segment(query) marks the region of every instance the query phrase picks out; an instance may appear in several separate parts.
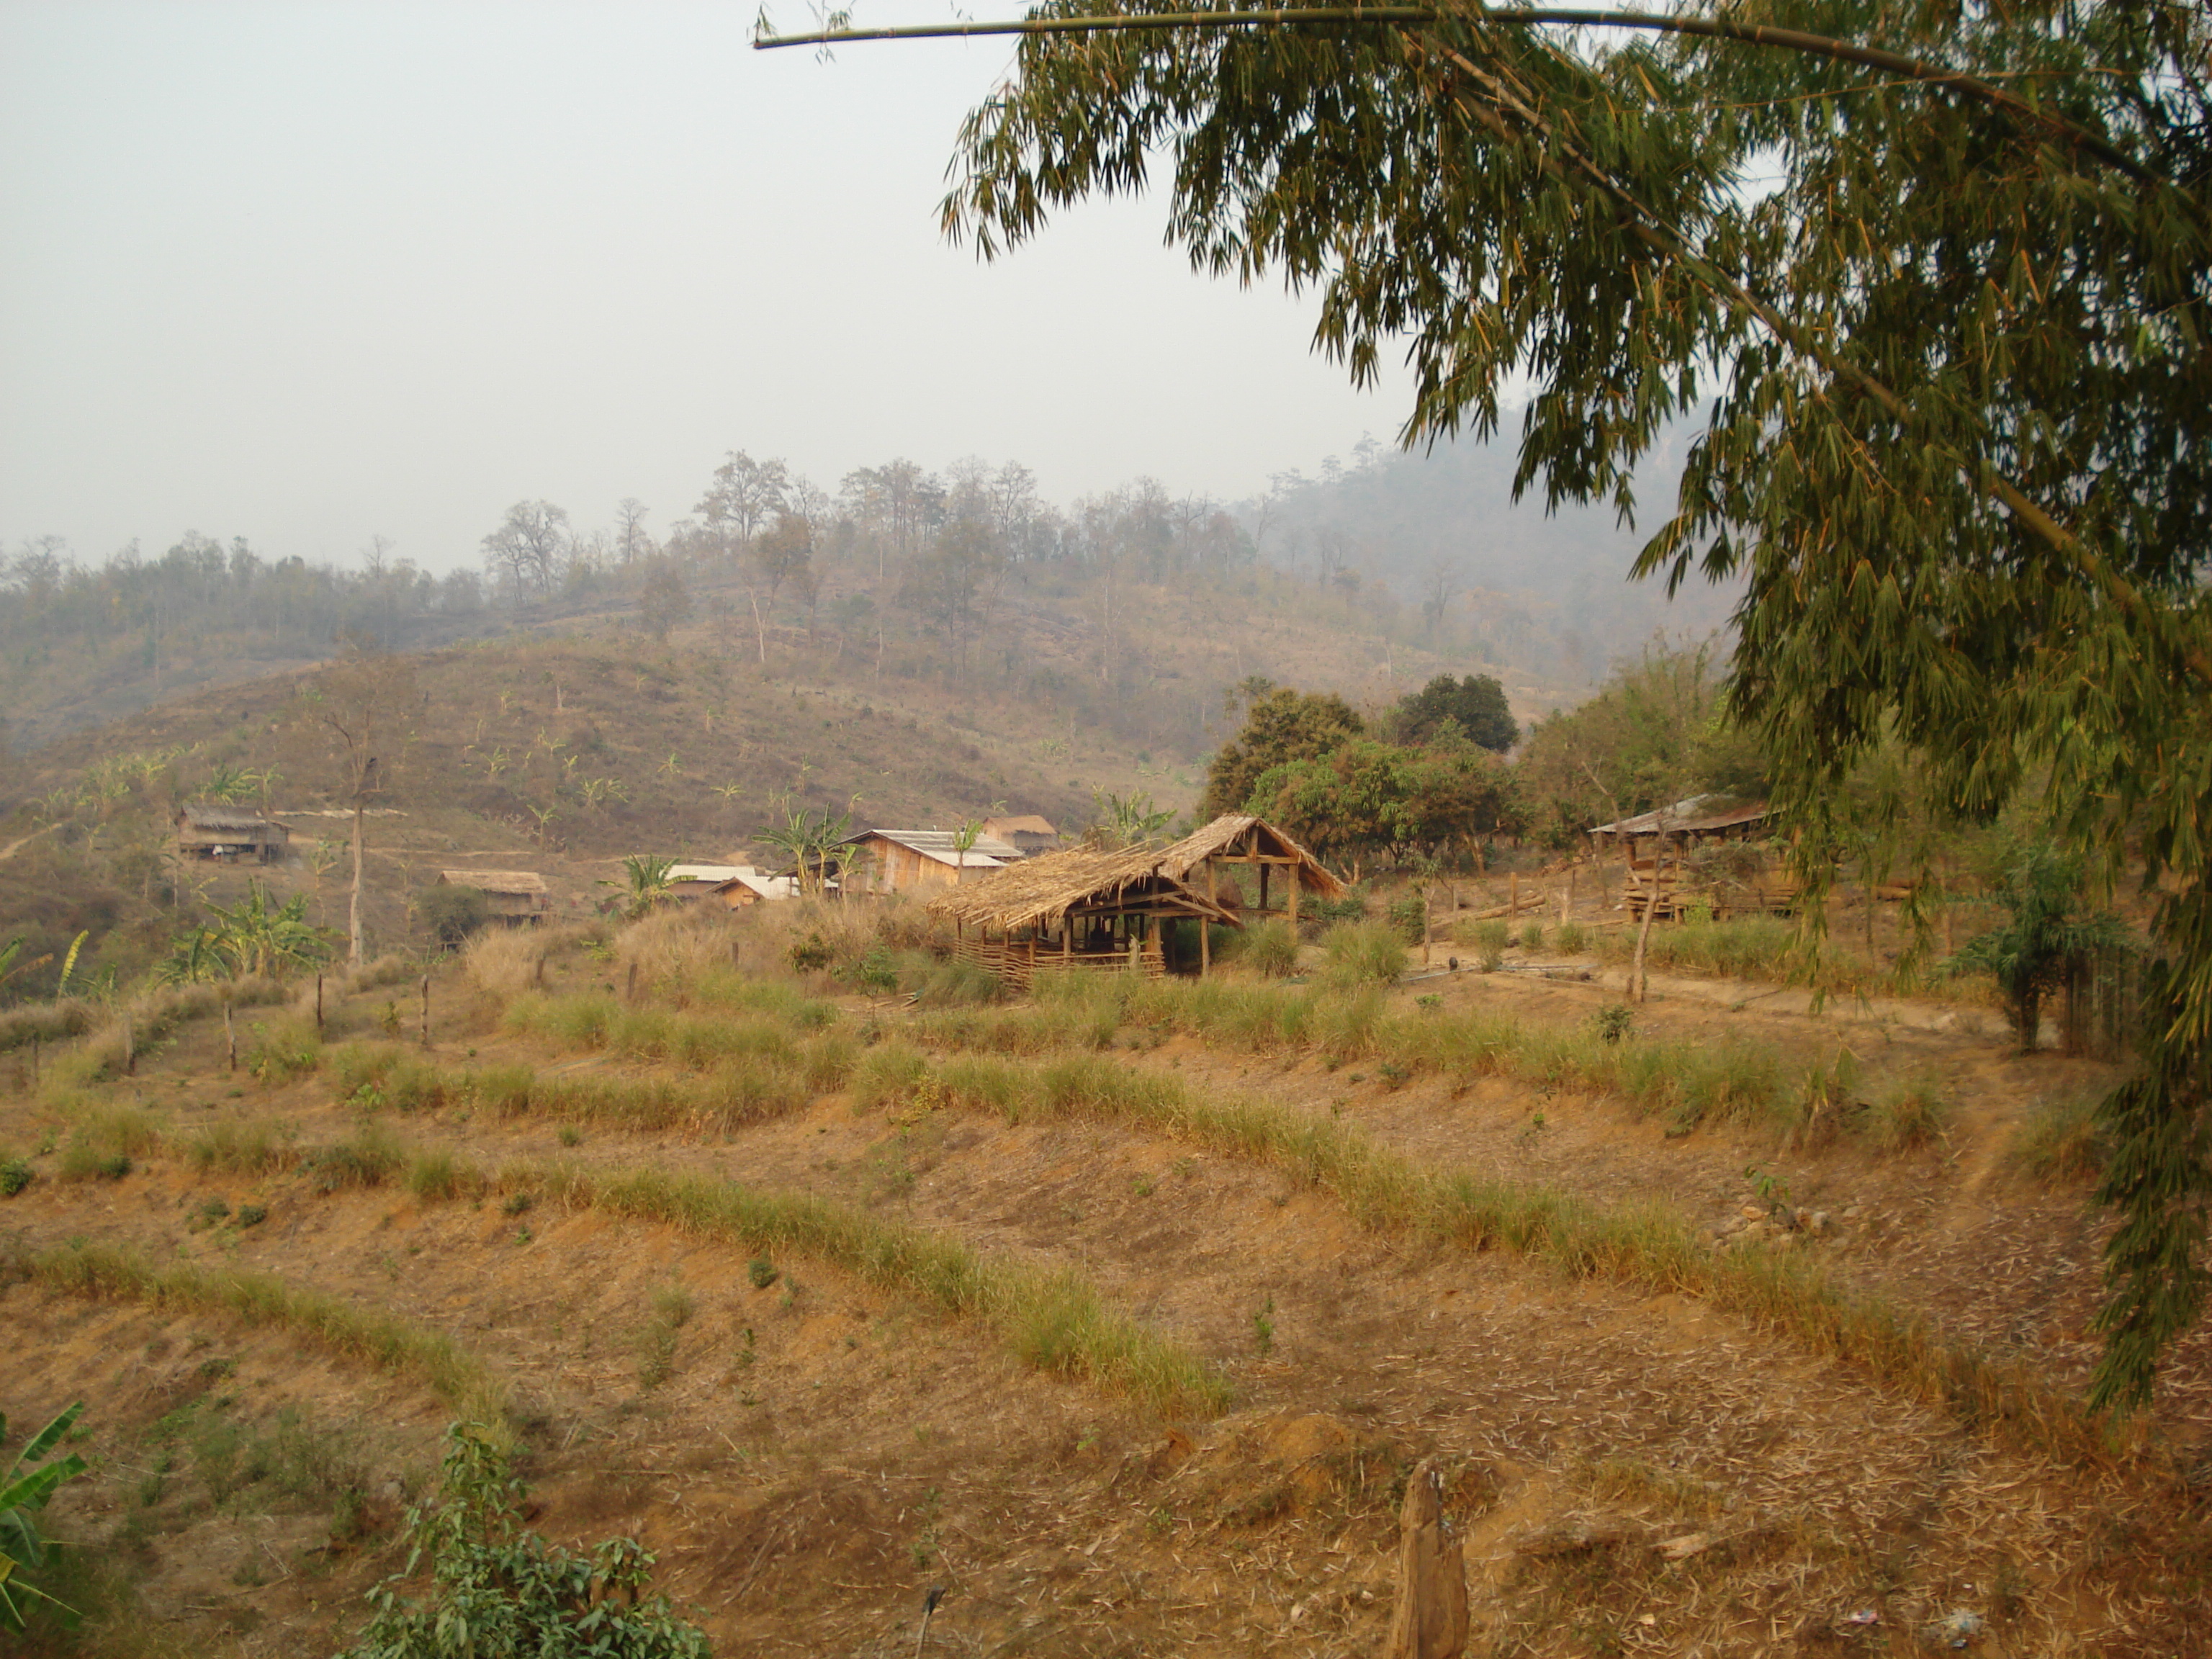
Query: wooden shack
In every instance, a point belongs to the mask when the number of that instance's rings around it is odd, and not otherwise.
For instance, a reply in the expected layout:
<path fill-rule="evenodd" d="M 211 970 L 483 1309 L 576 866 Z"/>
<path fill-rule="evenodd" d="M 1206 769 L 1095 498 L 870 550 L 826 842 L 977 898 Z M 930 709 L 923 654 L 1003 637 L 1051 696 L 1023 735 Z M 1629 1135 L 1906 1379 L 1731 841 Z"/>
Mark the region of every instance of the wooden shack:
<path fill-rule="evenodd" d="M 1182 964 L 1173 963 L 1166 924 L 1186 920 L 1223 926 L 1241 926 L 1237 912 L 1207 898 L 1160 867 L 1160 848 L 1106 852 L 1078 848 L 1018 861 L 973 883 L 950 887 L 928 902 L 928 911 L 954 924 L 956 955 L 1024 990 L 1042 974 L 1084 971 L 1134 972 L 1158 977 Z"/>
<path fill-rule="evenodd" d="M 535 924 L 551 913 L 553 907 L 550 890 L 541 874 L 527 872 L 446 870 L 439 877 L 438 884 L 476 888 L 483 893 L 491 918 L 514 925 Z"/>
<path fill-rule="evenodd" d="M 956 846 L 954 830 L 878 830 L 858 832 L 837 844 L 852 851 L 840 883 L 844 895 L 926 895 L 963 883 L 976 882 L 1023 860 L 1016 847 L 984 833 L 964 853 Z"/>
<path fill-rule="evenodd" d="M 1060 849 L 1062 842 L 1059 830 L 1047 819 L 1037 814 L 988 817 L 981 822 L 983 834 L 1010 844 L 1024 859 Z"/>
<path fill-rule="evenodd" d="M 1626 859 L 1623 904 L 1639 921 L 1649 906 L 1657 920 L 1679 920 L 1692 906 L 1702 906 L 1714 915 L 1785 912 L 1795 907 L 1801 883 L 1752 850 L 1723 871 L 1708 855 L 1725 843 L 1750 842 L 1763 834 L 1769 815 L 1767 803 L 1703 794 L 1589 830 L 1597 848 L 1620 847 Z"/>
<path fill-rule="evenodd" d="M 763 902 L 772 902 L 798 896 L 797 878 L 789 874 L 772 875 L 749 866 L 738 867 L 736 874 L 714 889 L 714 895 L 731 909 L 743 908 Z"/>
<path fill-rule="evenodd" d="M 699 901 L 719 895 L 724 886 L 741 873 L 750 872 L 750 866 L 688 863 L 678 863 L 670 866 L 666 878 L 670 897 L 684 901 Z"/>
<path fill-rule="evenodd" d="M 290 831 L 287 826 L 251 809 L 224 804 L 186 804 L 174 817 L 179 854 L 191 857 L 222 860 L 252 858 L 264 864 L 281 862 L 288 854 Z"/>

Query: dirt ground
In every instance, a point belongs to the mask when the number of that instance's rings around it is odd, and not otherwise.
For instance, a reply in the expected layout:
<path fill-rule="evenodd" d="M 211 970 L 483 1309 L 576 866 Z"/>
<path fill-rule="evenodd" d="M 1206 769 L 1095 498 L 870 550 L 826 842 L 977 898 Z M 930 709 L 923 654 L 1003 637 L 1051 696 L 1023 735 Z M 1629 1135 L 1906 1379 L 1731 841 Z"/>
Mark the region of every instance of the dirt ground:
<path fill-rule="evenodd" d="M 977 1655 L 1370 1654 L 1380 1649 L 1394 1590 L 1396 1505 L 1415 1459 L 1442 1458 L 1468 1555 L 1478 1654 L 1755 1654 L 1948 1651 L 1937 1622 L 1971 1613 L 1980 1654 L 2184 1654 L 2212 1650 L 2212 1539 L 2197 1481 L 2212 1425 L 2206 1338 L 2187 1342 L 2128 1449 L 2071 1463 L 1990 1433 L 1862 1370 L 1686 1297 L 1362 1229 L 1327 1192 L 1135 1127 L 1009 1122 L 952 1109 L 862 1113 L 844 1093 L 728 1135 L 636 1134 L 456 1109 L 383 1118 L 410 1149 L 445 1149 L 481 1169 L 564 1158 L 602 1172 L 656 1168 L 840 1200 L 1017 1261 L 1080 1273 L 1111 1302 L 1214 1364 L 1234 1388 L 1224 1415 L 1170 1419 L 1094 1386 L 1025 1367 L 993 1332 L 803 1257 L 776 1261 L 768 1284 L 745 1249 L 590 1211 L 413 1197 L 400 1185 L 325 1192 L 301 1164 L 250 1177 L 198 1173 L 179 1149 L 204 1123 L 281 1121 L 303 1149 L 342 1139 L 358 1116 L 319 1073 L 269 1090 L 222 1069 L 219 1031 L 203 1024 L 98 1095 L 154 1110 L 170 1133 L 119 1179 L 61 1180 L 50 1147 L 74 1109 L 48 1096 L 0 1094 L 0 1147 L 31 1154 L 40 1176 L 0 1209 L 10 1261 L 82 1239 L 206 1267 L 264 1272 L 450 1336 L 508 1387 L 538 1528 L 568 1542 L 632 1533 L 660 1555 L 659 1583 L 728 1654 L 912 1652 L 926 1589 L 945 1587 L 927 1651 Z M 2101 1234 L 2081 1187 L 2029 1182 L 2005 1155 L 2023 1112 L 2104 1073 L 1966 1030 L 1952 1006 L 1804 1006 L 1751 988 L 1656 980 L 1639 1034 L 1767 1044 L 1807 1064 L 1846 1045 L 1872 1070 L 1935 1079 L 1951 1114 L 1931 1146 L 1887 1157 L 1846 1140 L 1793 1152 L 1751 1128 L 1676 1134 L 1622 1104 L 1490 1079 L 1389 1080 L 1299 1054 L 1249 1055 L 1182 1039 L 1131 1044 L 1125 1063 L 1358 1125 L 1415 1158 L 1556 1187 L 1602 1204 L 1662 1200 L 1729 1241 L 1744 1232 L 1755 1165 L 1830 1224 L 1820 1237 L 1723 1248 L 1807 1249 L 2069 1393 L 2086 1376 Z M 95 1467 L 48 1512 L 107 1616 L 85 1652 L 293 1654 L 334 1650 L 365 1616 L 361 1593 L 398 1565 L 400 1514 L 430 1491 L 449 1407 L 418 1376 L 334 1357 L 297 1330 L 166 1304 L 85 1300 L 10 1270 L 0 1304 L 16 1335 L 0 1396 L 15 1434 L 73 1398 L 88 1402 L 76 1447 Z M 1439 1019 L 1507 1011 L 1530 1023 L 1583 1023 L 1619 993 L 1607 984 L 1467 973 L 1410 985 Z M 437 1036 L 441 1062 L 643 1076 L 655 1069 L 504 1035 L 488 1008 Z M 386 993 L 337 1006 L 333 1028 L 367 1026 Z"/>

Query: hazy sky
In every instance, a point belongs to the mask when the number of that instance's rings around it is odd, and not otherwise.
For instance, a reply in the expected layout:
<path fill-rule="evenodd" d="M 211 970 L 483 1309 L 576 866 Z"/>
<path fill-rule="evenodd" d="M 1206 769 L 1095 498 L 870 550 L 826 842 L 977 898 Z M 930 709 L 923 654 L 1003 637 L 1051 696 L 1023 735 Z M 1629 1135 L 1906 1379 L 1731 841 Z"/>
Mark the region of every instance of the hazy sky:
<path fill-rule="evenodd" d="M 1082 207 L 994 267 L 944 241 L 935 219 L 958 122 L 1010 64 L 1006 40 L 854 46 L 827 64 L 805 51 L 753 52 L 747 3 L 221 3 L 0 0 L 0 542 L 56 532 L 94 560 L 135 536 L 150 556 L 187 530 L 250 538 L 266 553 L 346 560 L 376 533 L 426 567 L 468 562 L 510 501 L 540 496 L 566 506 L 580 527 L 607 523 L 625 495 L 647 501 L 656 530 L 690 510 L 726 450 L 778 455 L 829 488 L 848 469 L 903 454 L 934 468 L 963 454 L 1025 460 L 1055 500 L 1152 473 L 1173 489 L 1237 497 L 1373 434 L 1388 442 L 1410 400 L 1402 373 L 1367 395 L 1309 348 L 1316 302 L 1199 278 L 1161 240 L 1164 199 Z M 950 15 L 940 0 L 874 0 L 863 21 L 922 21 Z M 807 15 L 786 0 L 771 13 L 791 28 Z"/>

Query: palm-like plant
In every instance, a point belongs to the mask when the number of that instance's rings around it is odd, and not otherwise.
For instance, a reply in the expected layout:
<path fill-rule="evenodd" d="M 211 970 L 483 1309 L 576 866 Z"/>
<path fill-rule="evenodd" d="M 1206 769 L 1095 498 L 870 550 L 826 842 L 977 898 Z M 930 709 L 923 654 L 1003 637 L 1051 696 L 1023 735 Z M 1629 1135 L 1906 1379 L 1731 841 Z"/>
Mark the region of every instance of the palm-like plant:
<path fill-rule="evenodd" d="M 64 1625 L 74 1626 L 80 1620 L 76 1611 L 22 1579 L 21 1572 L 40 1571 L 46 1564 L 46 1547 L 31 1517 L 46 1505 L 56 1487 L 86 1471 L 85 1461 L 73 1454 L 50 1463 L 46 1461 L 74 1424 L 84 1407 L 77 1401 L 32 1437 L 0 1481 L 0 1628 L 21 1634 L 25 1629 L 24 1610 L 36 1601 L 53 1607 Z M 0 1414 L 0 1445 L 6 1442 L 6 1418 Z"/>
<path fill-rule="evenodd" d="M 210 905 L 216 921 L 179 938 L 171 956 L 156 970 L 157 977 L 166 983 L 190 983 L 256 975 L 281 979 L 294 969 L 323 960 L 327 952 L 321 933 L 304 919 L 308 896 L 303 893 L 280 905 L 272 905 L 265 888 L 255 882 L 245 899 L 228 909 Z"/>
<path fill-rule="evenodd" d="M 845 811 L 833 815 L 826 807 L 819 810 L 792 807 L 787 798 L 779 798 L 776 805 L 785 822 L 757 831 L 761 840 L 787 854 L 795 863 L 800 893 L 822 894 L 832 879 L 840 879 L 857 850 L 842 844 L 851 831 L 856 795 Z"/>
<path fill-rule="evenodd" d="M 672 898 L 670 878 L 674 860 L 649 854 L 633 854 L 623 859 L 623 876 L 620 879 L 605 878 L 599 884 L 616 889 L 622 896 L 622 908 L 625 920 L 637 921 Z"/>

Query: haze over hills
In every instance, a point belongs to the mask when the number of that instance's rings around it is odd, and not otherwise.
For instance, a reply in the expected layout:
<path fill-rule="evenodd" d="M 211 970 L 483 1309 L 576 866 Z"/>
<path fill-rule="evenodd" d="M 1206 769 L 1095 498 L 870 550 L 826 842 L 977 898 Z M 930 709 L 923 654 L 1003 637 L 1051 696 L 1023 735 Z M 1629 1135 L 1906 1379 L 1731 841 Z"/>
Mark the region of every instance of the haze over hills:
<path fill-rule="evenodd" d="M 1176 586 L 1191 576 L 1268 564 L 1313 581 L 1334 605 L 1294 605 L 1320 624 L 1381 640 L 1371 654 L 1387 663 L 1392 638 L 1497 669 L 1533 713 L 1577 691 L 1657 632 L 1704 635 L 1724 624 L 1729 596 L 1697 587 L 1673 603 L 1626 575 L 1639 539 L 1602 507 L 1545 513 L 1539 501 L 1511 501 L 1510 448 L 1464 441 L 1407 456 L 1364 441 L 1348 469 L 1329 458 L 1315 477 L 1283 472 L 1267 497 L 1228 510 L 1202 495 L 1174 499 L 1149 478 L 1061 507 L 1037 499 L 1025 467 L 964 459 L 934 475 L 904 459 L 853 471 L 833 495 L 771 461 L 745 461 L 757 496 L 717 517 L 719 483 L 702 480 L 704 517 L 676 517 L 656 540 L 650 508 L 628 501 L 603 529 L 550 501 L 518 503 L 501 524 L 488 526 L 483 570 L 410 561 L 378 540 L 352 568 L 313 565 L 234 535 L 228 542 L 189 530 L 157 556 L 132 545 L 92 566 L 52 536 L 18 539 L 0 568 L 0 691 L 13 746 L 27 750 L 200 685 L 233 684 L 330 659 L 347 636 L 367 635 L 400 651 L 570 626 L 635 607 L 644 561 L 665 553 L 703 589 L 726 578 L 781 620 L 868 643 L 878 630 L 921 639 L 949 632 L 924 593 L 945 531 L 974 505 L 994 542 L 961 574 L 959 584 L 1019 597 L 1043 584 L 1092 616 L 1053 628 L 1111 628 L 1105 599 L 1073 588 L 1132 579 Z M 787 508 L 805 522 L 805 570 L 789 592 L 744 568 L 750 544 Z M 526 580 L 493 544 L 514 539 L 520 514 L 536 579 Z M 956 608 L 990 610 L 995 594 L 956 595 Z"/>

